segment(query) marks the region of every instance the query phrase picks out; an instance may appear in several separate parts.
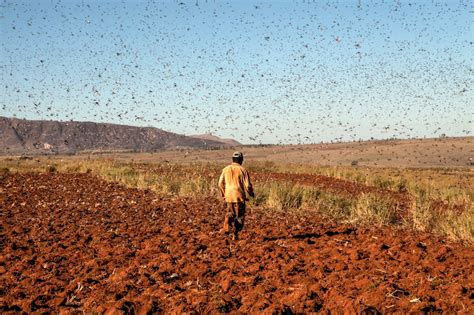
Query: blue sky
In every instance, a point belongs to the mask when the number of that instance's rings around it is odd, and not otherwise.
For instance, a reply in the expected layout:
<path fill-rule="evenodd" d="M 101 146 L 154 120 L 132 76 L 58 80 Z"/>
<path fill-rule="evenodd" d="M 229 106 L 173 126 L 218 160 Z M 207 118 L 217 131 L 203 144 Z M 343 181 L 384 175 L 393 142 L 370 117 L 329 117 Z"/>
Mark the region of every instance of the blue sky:
<path fill-rule="evenodd" d="M 471 135 L 474 117 L 472 84 L 473 78 L 473 4 L 469 1 L 215 1 L 7 1 L 1 3 L 1 70 L 2 95 L 0 115 L 31 119 L 82 120 L 156 127 L 183 134 L 211 133 L 236 139 L 244 143 L 315 143 L 319 141 L 422 137 Z"/>

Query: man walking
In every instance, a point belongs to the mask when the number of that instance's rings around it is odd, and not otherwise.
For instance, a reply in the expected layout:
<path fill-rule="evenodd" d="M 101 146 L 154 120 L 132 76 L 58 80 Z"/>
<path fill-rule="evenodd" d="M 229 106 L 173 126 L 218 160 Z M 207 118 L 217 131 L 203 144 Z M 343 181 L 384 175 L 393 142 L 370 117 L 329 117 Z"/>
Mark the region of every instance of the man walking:
<path fill-rule="evenodd" d="M 222 197 L 224 197 L 227 204 L 227 213 L 224 220 L 224 226 L 221 231 L 225 233 L 230 232 L 230 228 L 233 228 L 233 240 L 238 239 L 238 234 L 242 229 L 244 224 L 245 210 L 247 195 L 254 197 L 253 189 L 248 171 L 242 166 L 243 160 L 243 154 L 240 152 L 234 152 L 232 158 L 233 163 L 223 169 L 219 181 L 219 189 Z"/>

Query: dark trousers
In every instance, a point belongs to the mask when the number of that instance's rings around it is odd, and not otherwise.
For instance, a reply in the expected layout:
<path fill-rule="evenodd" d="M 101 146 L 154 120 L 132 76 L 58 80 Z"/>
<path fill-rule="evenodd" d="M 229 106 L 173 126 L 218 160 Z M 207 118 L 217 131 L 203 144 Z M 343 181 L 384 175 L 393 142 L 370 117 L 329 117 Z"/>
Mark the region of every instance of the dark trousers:
<path fill-rule="evenodd" d="M 238 233 L 243 229 L 245 216 L 245 203 L 241 202 L 235 203 L 227 203 L 227 213 L 224 220 L 224 228 L 223 226 L 224 231 L 229 232 L 231 228 L 233 230 L 233 234 L 237 236 Z"/>

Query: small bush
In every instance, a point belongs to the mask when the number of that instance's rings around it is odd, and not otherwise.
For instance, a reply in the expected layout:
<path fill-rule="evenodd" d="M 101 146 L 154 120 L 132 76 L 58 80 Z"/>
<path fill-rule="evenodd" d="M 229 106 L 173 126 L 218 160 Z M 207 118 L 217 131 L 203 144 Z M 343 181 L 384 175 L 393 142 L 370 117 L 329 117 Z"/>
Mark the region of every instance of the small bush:
<path fill-rule="evenodd" d="M 397 191 L 403 193 L 407 192 L 408 190 L 408 184 L 406 180 L 404 179 L 400 181 L 399 181 L 396 186 Z"/>
<path fill-rule="evenodd" d="M 343 219 L 347 219 L 351 212 L 351 208 L 353 207 L 354 201 L 350 199 L 343 196 L 333 195 L 334 194 L 323 193 L 318 200 L 318 210 L 323 214 L 332 218 L 341 220 Z"/>
<path fill-rule="evenodd" d="M 317 208 L 319 204 L 319 200 L 321 199 L 323 193 L 319 190 L 311 187 L 305 187 L 303 194 L 303 203 L 302 207 L 308 209 Z"/>
<path fill-rule="evenodd" d="M 163 178 L 165 179 L 161 179 L 159 183 L 158 182 L 159 191 L 164 193 L 167 194 L 178 195 L 180 191 L 181 187 L 181 182 L 179 179 L 177 180 L 169 178 Z"/>
<path fill-rule="evenodd" d="M 264 207 L 269 204 L 268 203 L 269 191 L 268 187 L 260 186 L 255 193 L 255 198 L 250 199 L 250 203 L 254 206 L 259 207 Z"/>
<path fill-rule="evenodd" d="M 356 201 L 351 208 L 350 221 L 359 223 L 375 225 L 383 225 L 394 224 L 398 223 L 398 219 L 397 215 L 396 210 L 393 205 L 375 196 L 363 194 Z"/>
<path fill-rule="evenodd" d="M 445 235 L 449 238 L 457 240 L 464 240 L 474 244 L 474 207 L 471 205 L 467 210 L 460 214 L 455 211 L 448 211 L 444 220 L 439 221 L 439 226 L 441 230 L 440 233 Z"/>
<path fill-rule="evenodd" d="M 9 168 L 5 167 L 1 167 L 0 170 L 0 180 L 1 180 L 7 176 L 10 172 Z"/>
<path fill-rule="evenodd" d="M 179 190 L 179 194 L 183 196 L 209 196 L 216 192 L 217 188 L 217 183 L 214 183 L 214 181 L 209 181 L 202 177 L 198 176 L 197 177 L 193 177 L 183 181 L 183 182 L 180 186 Z"/>
<path fill-rule="evenodd" d="M 296 185 L 285 183 L 278 183 L 271 185 L 268 196 L 267 205 L 271 208 L 279 210 L 288 209 L 297 209 L 301 208 L 303 201 L 304 189 L 301 187 Z"/>
<path fill-rule="evenodd" d="M 55 165 L 48 165 L 46 168 L 46 172 L 50 173 L 54 173 L 57 172 L 57 166 Z"/>
<path fill-rule="evenodd" d="M 356 174 L 353 178 L 354 181 L 356 182 L 365 184 L 367 180 L 365 175 L 363 174 Z"/>
<path fill-rule="evenodd" d="M 392 181 L 389 179 L 385 179 L 381 177 L 376 177 L 374 180 L 374 185 L 379 188 L 384 189 L 389 189 L 392 185 Z"/>
<path fill-rule="evenodd" d="M 131 167 L 118 167 L 120 168 L 105 167 L 98 172 L 107 179 L 113 181 L 122 183 L 130 187 L 137 187 L 138 183 L 139 175 L 138 171 Z"/>

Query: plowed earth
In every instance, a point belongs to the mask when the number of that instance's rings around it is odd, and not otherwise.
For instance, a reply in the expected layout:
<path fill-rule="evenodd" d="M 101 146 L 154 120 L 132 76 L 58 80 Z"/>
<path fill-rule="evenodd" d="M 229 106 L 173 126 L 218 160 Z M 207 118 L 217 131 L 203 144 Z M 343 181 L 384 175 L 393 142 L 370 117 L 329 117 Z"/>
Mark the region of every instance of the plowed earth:
<path fill-rule="evenodd" d="M 430 235 L 386 228 L 380 229 L 358 228 L 326 222 L 314 213 L 308 212 L 300 216 L 270 213 L 249 209 L 243 233 L 239 241 L 230 241 L 229 236 L 219 234 L 225 207 L 220 201 L 160 197 L 149 191 L 128 189 L 113 183 L 107 183 L 89 174 L 9 174 L 0 179 L 1 239 L 0 278 L 0 312 L 97 312 L 152 313 L 165 311 L 210 313 L 221 312 L 306 312 L 330 310 L 357 312 L 458 311 L 468 313 L 474 312 L 474 248 L 455 243 L 450 243 Z"/>

